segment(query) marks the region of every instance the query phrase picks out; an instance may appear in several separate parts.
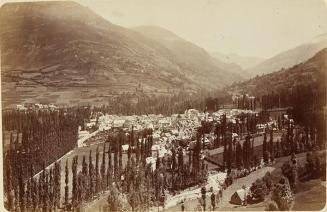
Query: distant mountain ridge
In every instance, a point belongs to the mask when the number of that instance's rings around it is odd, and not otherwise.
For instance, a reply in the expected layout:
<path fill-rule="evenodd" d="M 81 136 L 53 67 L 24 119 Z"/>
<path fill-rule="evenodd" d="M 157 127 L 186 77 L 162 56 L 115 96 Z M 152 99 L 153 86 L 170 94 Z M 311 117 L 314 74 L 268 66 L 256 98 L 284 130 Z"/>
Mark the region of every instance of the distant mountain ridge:
<path fill-rule="evenodd" d="M 257 96 L 261 96 L 272 92 L 276 92 L 291 91 L 295 87 L 299 85 L 302 86 L 310 86 L 314 89 L 317 89 L 321 91 L 326 91 L 327 59 L 327 48 L 324 49 L 315 54 L 313 57 L 302 63 L 293 66 L 293 67 L 261 76 L 258 76 L 246 81 L 232 85 L 225 90 L 231 93 L 248 93 Z"/>
<path fill-rule="evenodd" d="M 215 67 L 219 69 L 225 75 L 221 75 L 220 78 L 229 81 L 228 77 L 235 77 L 235 80 L 241 80 L 244 78 L 243 71 L 240 67 L 235 64 L 228 64 L 223 62 L 218 59 L 211 56 L 207 51 L 200 47 L 190 42 L 185 40 L 172 32 L 166 29 L 156 26 L 140 26 L 131 28 L 131 29 L 140 33 L 146 37 L 155 41 L 159 43 L 173 53 L 174 58 L 179 65 L 192 70 L 196 69 L 200 69 L 206 66 L 211 69 Z M 187 61 L 187 63 L 184 62 Z"/>
<path fill-rule="evenodd" d="M 223 54 L 218 52 L 213 52 L 212 55 L 217 58 L 226 63 L 235 64 L 239 65 L 242 69 L 248 69 L 264 61 L 265 59 L 263 58 L 247 56 L 241 56 L 235 53 L 226 55 Z"/>
<path fill-rule="evenodd" d="M 296 47 L 280 53 L 271 58 L 270 58 L 255 66 L 246 70 L 253 76 L 257 75 L 266 74 L 278 71 L 284 68 L 285 69 L 289 68 L 295 65 L 305 61 L 314 56 L 318 52 L 323 49 L 327 47 L 327 34 L 323 34 L 325 35 L 318 36 L 310 41 Z"/>
<path fill-rule="evenodd" d="M 127 92 L 134 92 L 139 89 L 150 94 L 166 94 L 170 92 L 186 89 L 190 92 L 195 92 L 200 89 L 218 89 L 242 78 L 239 74 L 230 72 L 224 68 L 217 66 L 217 62 L 204 50 L 191 43 L 180 38 L 172 43 L 177 49 L 167 46 L 167 42 L 161 42 L 157 39 L 151 39 L 140 32 L 114 25 L 89 9 L 74 2 L 40 2 L 6 3 L 0 9 L 0 36 L 2 56 L 2 88 L 3 104 L 8 105 L 29 102 L 45 102 L 75 104 L 86 102 L 100 103 L 105 102 L 107 97 Z M 176 38 L 173 33 L 169 36 Z"/>

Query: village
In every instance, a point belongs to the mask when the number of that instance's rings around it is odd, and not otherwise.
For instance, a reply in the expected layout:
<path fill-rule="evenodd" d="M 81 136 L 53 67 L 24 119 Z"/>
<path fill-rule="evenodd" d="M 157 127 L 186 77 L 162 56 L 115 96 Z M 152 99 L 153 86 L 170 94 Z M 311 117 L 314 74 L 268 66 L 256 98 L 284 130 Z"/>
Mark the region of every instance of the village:
<path fill-rule="evenodd" d="M 164 176 L 167 185 L 161 185 L 162 192 L 153 191 L 155 195 L 160 195 L 148 202 L 147 211 L 206 210 L 224 209 L 229 210 L 234 207 L 260 207 L 264 209 L 262 196 L 258 196 L 256 188 L 258 179 L 272 180 L 275 176 L 289 160 L 293 161 L 297 153 L 300 161 L 300 167 L 305 165 L 305 151 L 317 151 L 322 162 L 325 154 L 319 150 L 324 148 L 318 141 L 317 130 L 312 130 L 308 133 L 303 127 L 297 126 L 287 114 L 288 108 L 276 108 L 264 111 L 256 109 L 254 98 L 244 95 L 247 104 L 240 103 L 239 98 L 234 98 L 233 105 L 223 109 L 201 111 L 194 109 L 187 109 L 184 113 L 167 116 L 159 114 L 135 115 L 115 115 L 97 111 L 88 107 L 80 109 L 85 115 L 78 126 L 77 137 L 77 142 L 72 149 L 32 177 L 36 180 L 44 177 L 44 172 L 49 172 L 57 166 L 73 166 L 76 162 L 76 172 L 82 172 L 84 168 L 85 156 L 89 153 L 89 163 L 100 164 L 99 158 L 103 158 L 100 172 L 103 177 L 99 179 L 108 183 L 114 181 L 118 190 L 125 200 L 131 198 L 125 194 L 130 176 L 128 171 L 131 161 L 138 160 L 151 169 L 147 172 L 157 179 L 150 183 L 154 186 L 161 181 L 157 174 Z M 75 196 L 74 192 L 74 174 L 67 174 L 67 169 L 61 169 L 60 197 L 59 204 L 68 210 L 70 201 L 74 203 Z M 102 188 L 98 188 L 86 201 L 82 201 L 78 204 L 85 211 L 101 210 L 108 205 L 108 198 L 112 195 L 105 186 L 101 194 Z M 16 112 L 22 114 L 35 113 L 39 114 L 56 113 L 61 110 L 56 105 L 31 104 L 29 105 L 17 105 Z M 104 178 L 110 174 L 104 174 L 103 169 L 110 169 L 111 157 L 119 157 L 113 160 L 115 165 L 120 171 L 113 171 L 109 178 Z M 13 143 L 13 137 L 6 135 L 7 144 Z M 96 152 L 96 159 L 92 159 L 92 152 Z M 186 183 L 177 183 L 183 178 Z M 191 176 L 196 171 L 196 178 Z M 106 165 L 106 154 L 109 160 Z M 73 186 L 72 191 L 67 186 Z M 109 149 L 105 148 L 109 142 Z M 137 164 L 136 171 L 140 168 Z"/>
<path fill-rule="evenodd" d="M 132 131 L 137 132 L 146 129 L 151 129 L 154 143 L 151 148 L 151 156 L 146 158 L 146 162 L 151 165 L 153 172 L 156 168 L 156 160 L 172 155 L 172 150 L 176 145 L 182 144 L 183 157 L 187 158 L 191 147 L 196 143 L 196 135 L 200 126 L 201 128 L 201 123 L 220 123 L 225 115 L 227 123 L 233 123 L 231 124 L 241 123 L 240 116 L 248 115 L 259 116 L 258 112 L 252 110 L 232 109 L 223 109 L 213 112 L 203 112 L 193 109 L 189 109 L 183 114 L 176 114 L 166 117 L 152 114 L 139 116 L 135 115 L 131 116 L 121 116 L 98 113 L 91 116 L 90 122 L 86 123 L 84 131 L 79 131 L 80 138 L 78 145 L 79 147 L 99 144 L 105 142 L 105 138 L 96 135 L 98 133 L 115 129 L 121 129 L 127 133 Z M 214 162 L 210 161 L 210 156 L 220 154 L 224 151 L 222 147 L 215 148 L 215 140 L 217 140 L 217 135 L 212 131 L 205 134 L 203 140 L 204 148 L 201 152 L 201 157 L 205 162 L 209 168 L 205 189 L 208 193 L 207 196 L 211 193 L 217 195 L 218 200 L 226 185 L 227 173 L 227 169 L 223 168 Z M 201 194 L 202 187 L 199 185 L 190 187 L 173 195 L 165 192 L 165 203 L 152 209 L 155 211 L 161 209 L 175 207 L 180 204 L 184 205 L 184 202 L 197 200 Z M 257 124 L 256 129 L 254 134 L 251 132 L 255 147 L 261 146 L 263 141 L 257 138 L 263 135 L 267 128 L 273 130 L 276 135 L 274 142 L 281 138 L 281 131 L 277 131 L 277 120 L 271 119 L 264 124 Z M 247 195 L 249 194 L 250 187 L 240 187 L 232 197 L 235 205 L 243 205 Z M 238 170 L 233 171 L 236 178 L 248 175 L 252 172 L 265 166 L 263 157 L 261 157 L 258 166 L 254 168 Z M 234 142 L 239 141 L 243 143 L 245 138 L 250 132 L 247 132 L 246 127 L 244 127 L 244 131 L 239 134 L 232 132 L 232 139 Z M 99 205 L 107 196 L 103 195 L 100 200 L 96 200 L 87 207 L 90 211 Z M 127 154 L 129 148 L 129 144 L 122 145 L 123 154 Z M 88 131 L 94 131 L 90 134 Z M 284 118 L 287 119 L 287 114 Z"/>
<path fill-rule="evenodd" d="M 85 154 L 90 151 L 89 162 L 92 161 L 91 151 L 96 151 L 96 164 L 98 164 L 98 158 L 103 158 L 104 168 L 109 170 L 111 161 L 108 165 L 105 164 L 106 144 L 119 151 L 119 172 L 114 171 L 113 179 L 116 183 L 118 190 L 124 195 L 128 175 L 128 167 L 132 156 L 132 161 L 140 153 L 146 167 L 150 167 L 152 174 L 163 172 L 169 185 L 181 186 L 176 190 L 163 185 L 161 193 L 148 209 L 152 211 L 179 210 L 214 210 L 219 208 L 242 207 L 247 207 L 247 203 L 257 198 L 253 190 L 256 180 L 260 178 L 272 178 L 270 173 L 279 170 L 282 164 L 276 162 L 276 158 L 289 155 L 291 152 L 302 153 L 317 147 L 317 132 L 311 131 L 308 135 L 303 128 L 295 125 L 293 120 L 287 114 L 288 108 L 275 108 L 263 111 L 256 108 L 256 99 L 248 95 L 233 96 L 233 104 L 228 107 L 223 106 L 222 109 L 201 111 L 194 109 L 187 109 L 184 113 L 167 116 L 159 114 L 135 115 L 115 115 L 102 112 L 87 107 L 83 108 L 89 115 L 85 116 L 83 124 L 78 126 L 78 138 L 74 148 L 34 177 L 36 179 L 41 176 L 44 171 L 52 169 L 57 163 L 61 164 L 66 161 L 66 165 L 73 166 L 76 160 L 76 170 L 81 172 L 84 165 Z M 102 195 L 96 193 L 86 202 L 81 202 L 85 211 L 102 210 L 107 204 L 107 198 L 111 195 L 105 189 Z M 28 111 L 51 112 L 59 111 L 59 107 L 54 105 L 34 104 L 27 105 L 17 105 L 16 110 L 24 113 Z M 193 177 L 185 177 L 179 170 L 185 165 L 191 174 L 196 168 L 196 159 L 200 165 L 200 181 L 194 181 Z M 67 183 L 61 183 L 61 195 L 66 197 L 59 202 L 62 207 L 67 207 L 68 198 L 74 201 L 74 189 L 67 194 Z M 186 180 L 192 180 L 187 184 L 175 184 L 174 179 L 174 170 L 177 170 L 176 174 Z M 67 175 L 67 171 L 62 170 L 60 175 L 62 180 L 74 181 L 74 175 Z M 150 140 L 149 152 L 142 153 L 142 145 L 148 145 Z M 118 133 L 124 136 L 123 140 L 117 139 L 110 136 Z M 178 170 L 170 161 L 175 159 L 177 154 L 178 161 Z M 293 136 L 295 144 L 288 143 L 287 136 Z M 109 154 L 116 157 L 116 152 Z M 194 155 L 199 149 L 198 156 Z"/>
<path fill-rule="evenodd" d="M 188 0 L 141 1 L 115 0 L 107 1 L 94 0 L 68 1 L 6 0 L 0 3 L 1 82 L 2 134 L 2 204 L 6 210 L 15 212 L 48 211 L 108 212 L 115 211 L 163 211 L 321 211 L 326 205 L 326 71 L 327 45 L 326 4 L 320 0 L 289 1 L 279 0 L 266 1 L 248 0 L 227 1 L 223 0 L 192 1 Z"/>
<path fill-rule="evenodd" d="M 266 123 L 259 123 L 255 125 L 255 129 L 250 130 L 248 124 L 249 120 L 243 117 L 256 117 L 258 120 L 259 112 L 254 110 L 254 98 L 246 96 L 250 103 L 245 109 L 221 109 L 217 111 L 199 111 L 195 109 L 188 109 L 182 114 L 174 114 L 167 116 L 152 114 L 137 116 L 139 115 L 124 116 L 105 114 L 101 112 L 93 112 L 88 119 L 84 119 L 84 126 L 79 126 L 78 134 L 77 147 L 59 159 L 62 161 L 71 159 L 75 155 L 79 155 L 79 151 L 85 152 L 84 148 L 95 148 L 107 142 L 107 135 L 116 130 L 123 131 L 127 136 L 132 132 L 136 133 L 151 129 L 152 134 L 153 144 L 151 147 L 151 155 L 146 158 L 146 163 L 151 166 L 153 172 L 156 168 L 156 160 L 172 156 L 172 150 L 177 147 L 181 148 L 183 156 L 186 161 L 190 153 L 196 146 L 198 130 L 205 123 L 210 126 L 209 132 L 203 134 L 202 142 L 203 147 L 200 153 L 200 158 L 205 163 L 208 168 L 208 174 L 205 186 L 206 190 L 216 194 L 221 194 L 227 178 L 227 166 L 218 161 L 213 157 L 222 154 L 224 150 L 222 145 L 215 145 L 217 140 L 223 140 L 223 136 L 215 133 L 214 127 L 224 121 L 228 125 L 236 125 L 240 128 L 231 133 L 231 139 L 234 143 L 239 142 L 244 143 L 246 136 L 251 134 L 253 141 L 253 147 L 258 147 L 262 145 L 262 140 L 258 137 L 263 135 L 265 131 L 271 129 L 277 136 L 274 142 L 282 135 L 277 131 L 278 121 L 270 118 Z M 165 204 L 161 205 L 161 209 L 166 208 L 173 207 L 185 201 L 197 199 L 201 192 L 201 186 L 197 185 L 188 188 L 173 195 L 169 193 L 165 192 Z M 52 105 L 34 104 L 25 106 L 17 105 L 17 111 L 37 110 L 40 111 L 53 111 L 59 107 Z M 238 170 L 234 173 L 237 177 L 248 175 L 251 171 L 264 166 L 264 160 L 261 156 L 260 162 L 256 168 Z M 128 143 L 121 146 L 123 157 L 123 165 L 126 165 L 126 156 L 130 147 Z M 238 192 L 247 191 L 250 187 L 242 188 L 240 187 Z M 238 98 L 234 98 L 235 107 L 239 107 Z M 284 116 L 287 121 L 287 115 L 282 114 L 283 110 L 278 116 Z M 242 200 L 236 204 L 243 204 Z M 105 194 L 102 198 L 106 198 Z M 142 142 L 140 137 L 139 142 Z M 52 164 L 47 169 L 54 165 Z"/>

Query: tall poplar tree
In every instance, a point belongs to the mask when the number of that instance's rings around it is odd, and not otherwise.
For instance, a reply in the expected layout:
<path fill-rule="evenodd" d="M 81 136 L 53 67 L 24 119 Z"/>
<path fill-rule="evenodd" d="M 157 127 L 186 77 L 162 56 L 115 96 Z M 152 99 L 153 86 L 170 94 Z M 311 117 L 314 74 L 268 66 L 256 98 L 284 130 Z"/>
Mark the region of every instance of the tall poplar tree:
<path fill-rule="evenodd" d="M 106 179 L 105 169 L 106 165 L 106 147 L 105 142 L 103 146 L 102 159 L 101 167 L 100 171 L 101 175 L 101 180 L 102 190 L 106 189 L 104 188 L 105 186 L 105 180 L 103 179 Z"/>

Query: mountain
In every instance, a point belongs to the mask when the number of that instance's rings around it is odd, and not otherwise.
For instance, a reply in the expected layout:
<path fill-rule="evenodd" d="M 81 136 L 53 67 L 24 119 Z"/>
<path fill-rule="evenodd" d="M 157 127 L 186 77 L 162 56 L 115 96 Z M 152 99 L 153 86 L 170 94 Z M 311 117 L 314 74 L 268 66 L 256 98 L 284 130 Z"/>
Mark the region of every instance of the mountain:
<path fill-rule="evenodd" d="M 228 92 L 233 93 L 248 93 L 257 96 L 261 96 L 272 92 L 279 93 L 284 91 L 288 91 L 297 86 L 310 86 L 315 89 L 325 92 L 326 90 L 327 59 L 327 48 L 324 49 L 315 54 L 314 56 L 303 63 L 298 64 L 288 69 L 285 69 L 275 72 L 261 76 L 256 77 L 238 84 L 234 84 L 227 88 Z"/>
<path fill-rule="evenodd" d="M 207 51 L 200 47 L 190 42 L 189 42 L 170 31 L 166 29 L 156 26 L 140 26 L 131 28 L 133 30 L 140 33 L 146 37 L 155 41 L 159 43 L 166 48 L 172 53 L 174 58 L 178 64 L 186 69 L 196 70 L 200 70 L 204 68 L 209 69 L 218 69 L 223 74 L 219 77 L 227 81 L 231 81 L 231 77 L 236 80 L 240 80 L 244 78 L 242 75 L 243 71 L 238 65 L 225 63 L 216 58 L 212 57 Z"/>
<path fill-rule="evenodd" d="M 213 58 L 216 65 L 217 66 L 222 69 L 234 74 L 235 78 L 236 76 L 235 80 L 240 81 L 241 79 L 241 81 L 249 78 L 249 74 L 237 64 L 233 63 L 227 63 L 223 62 L 220 60 L 214 57 Z"/>
<path fill-rule="evenodd" d="M 281 70 L 282 68 L 286 69 L 305 61 L 314 56 L 318 52 L 323 49 L 327 47 L 327 33 L 316 38 L 311 41 L 304 44 L 283 52 L 271 58 L 266 60 L 259 64 L 254 67 L 246 70 L 253 75 L 257 75 L 266 74 L 277 71 Z"/>
<path fill-rule="evenodd" d="M 2 56 L 1 60 L 2 94 L 3 106 L 33 102 L 49 102 L 57 104 L 106 103 L 108 98 L 123 93 L 130 93 L 141 92 L 151 95 L 159 95 L 181 90 L 195 92 L 201 89 L 216 89 L 227 85 L 241 78 L 237 74 L 229 72 L 218 67 L 205 50 L 193 47 L 191 43 L 183 44 L 175 51 L 157 40 L 151 39 L 138 32 L 112 24 L 86 7 L 74 2 L 55 1 L 43 2 L 6 3 L 0 9 L 0 39 Z M 183 51 L 184 57 L 180 55 Z"/>
<path fill-rule="evenodd" d="M 241 56 L 237 54 L 234 53 L 232 54 L 225 55 L 218 52 L 213 52 L 212 55 L 223 62 L 231 64 L 235 64 L 239 65 L 242 69 L 248 69 L 264 61 L 265 59 L 257 57 L 245 56 Z"/>

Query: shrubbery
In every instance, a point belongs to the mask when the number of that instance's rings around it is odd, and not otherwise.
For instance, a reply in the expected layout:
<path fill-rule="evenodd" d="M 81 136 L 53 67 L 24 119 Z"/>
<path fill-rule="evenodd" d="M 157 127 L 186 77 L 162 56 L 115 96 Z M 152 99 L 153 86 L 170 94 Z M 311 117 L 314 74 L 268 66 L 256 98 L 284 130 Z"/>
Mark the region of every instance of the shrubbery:
<path fill-rule="evenodd" d="M 257 179 L 252 185 L 250 188 L 251 194 L 252 194 L 251 197 L 253 202 L 262 201 L 264 200 L 266 195 L 267 195 L 269 191 L 264 181 L 260 179 Z"/>
<path fill-rule="evenodd" d="M 291 191 L 289 183 L 287 179 L 283 177 L 278 184 L 276 184 L 274 189 L 272 193 L 272 200 L 276 202 L 277 205 L 279 210 L 283 211 L 287 210 L 291 210 L 292 207 L 294 202 L 294 197 Z"/>
<path fill-rule="evenodd" d="M 267 172 L 263 178 L 262 179 L 258 179 L 254 182 L 250 188 L 251 193 L 251 197 L 250 202 L 252 201 L 253 202 L 263 201 L 267 195 L 268 195 L 270 190 L 273 186 L 273 184 L 272 177 L 270 172 Z"/>
<path fill-rule="evenodd" d="M 292 161 L 292 164 L 288 161 L 284 163 L 281 168 L 282 170 L 283 175 L 288 178 L 289 184 L 290 184 L 292 189 L 294 190 L 296 189 L 297 177 L 298 173 L 297 172 L 297 166 Z"/>
<path fill-rule="evenodd" d="M 311 152 L 313 153 L 309 152 L 306 155 L 306 162 L 305 169 L 306 167 L 306 172 L 308 179 L 310 179 L 319 178 L 322 172 L 321 171 L 321 162 L 319 153 L 315 151 Z"/>
<path fill-rule="evenodd" d="M 273 186 L 273 182 L 271 173 L 270 172 L 266 172 L 265 176 L 262 178 L 265 183 L 268 190 L 271 190 Z"/>

